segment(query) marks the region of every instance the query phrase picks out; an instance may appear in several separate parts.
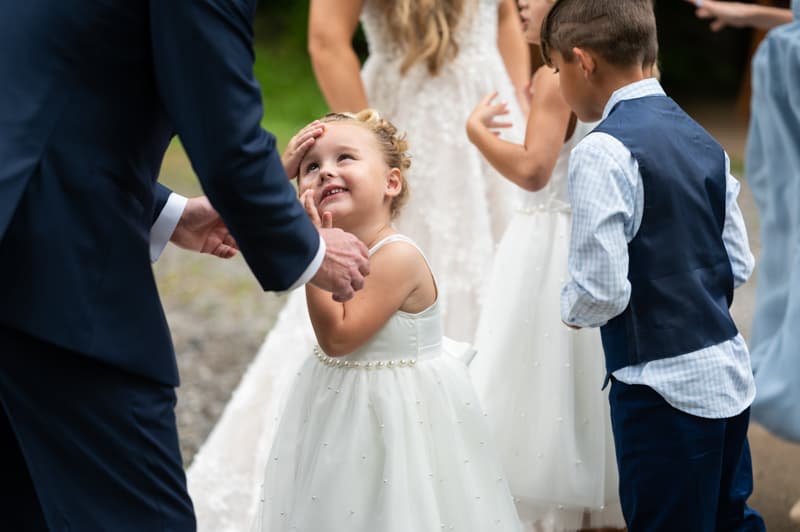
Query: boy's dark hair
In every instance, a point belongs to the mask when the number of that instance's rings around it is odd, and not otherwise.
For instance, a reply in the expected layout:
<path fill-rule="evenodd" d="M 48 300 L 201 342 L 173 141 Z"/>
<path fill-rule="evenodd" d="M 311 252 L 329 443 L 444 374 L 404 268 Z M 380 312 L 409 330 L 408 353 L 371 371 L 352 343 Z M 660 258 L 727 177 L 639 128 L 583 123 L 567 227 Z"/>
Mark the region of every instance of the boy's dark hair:
<path fill-rule="evenodd" d="M 657 32 L 652 0 L 558 0 L 543 21 L 541 32 L 541 50 L 544 61 L 548 66 L 552 66 L 550 55 L 552 50 L 558 51 L 566 61 L 570 62 L 574 59 L 572 47 L 590 48 L 611 64 L 622 67 L 637 65 L 649 66 L 656 62 L 658 51 Z"/>

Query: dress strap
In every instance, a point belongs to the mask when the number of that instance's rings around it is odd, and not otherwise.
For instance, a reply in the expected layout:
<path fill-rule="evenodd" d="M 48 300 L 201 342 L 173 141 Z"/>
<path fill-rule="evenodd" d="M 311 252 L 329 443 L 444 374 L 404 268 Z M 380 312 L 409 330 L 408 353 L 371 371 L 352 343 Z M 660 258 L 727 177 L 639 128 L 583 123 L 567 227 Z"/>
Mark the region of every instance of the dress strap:
<path fill-rule="evenodd" d="M 371 256 L 381 248 L 387 244 L 400 241 L 412 245 L 420 254 L 423 258 L 434 280 L 434 284 L 437 285 L 437 293 L 438 291 L 438 284 L 436 281 L 436 277 L 429 261 L 427 257 L 420 247 L 410 238 L 402 234 L 395 233 L 381 239 L 369 249 L 369 256 Z"/>
<path fill-rule="evenodd" d="M 423 256 L 427 263 L 427 258 L 418 245 L 411 239 L 403 234 L 396 233 L 387 236 L 380 240 L 374 245 L 369 250 L 369 256 L 371 256 L 381 248 L 387 244 L 398 241 L 402 241 L 407 243 L 415 247 Z"/>

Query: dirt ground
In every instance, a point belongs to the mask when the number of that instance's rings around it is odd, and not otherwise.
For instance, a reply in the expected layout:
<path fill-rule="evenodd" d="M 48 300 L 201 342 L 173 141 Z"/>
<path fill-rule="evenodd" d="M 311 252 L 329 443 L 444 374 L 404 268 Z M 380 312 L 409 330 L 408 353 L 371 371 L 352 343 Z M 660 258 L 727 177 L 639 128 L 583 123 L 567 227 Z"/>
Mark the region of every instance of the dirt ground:
<path fill-rule="evenodd" d="M 218 418 L 247 366 L 257 352 L 286 297 L 262 293 L 241 258 L 226 262 L 169 248 L 155 266 L 156 273 L 176 347 L 182 380 L 178 393 L 177 414 L 184 460 L 188 464 Z M 791 504 L 800 497 L 800 445 L 783 442 L 754 424 L 750 432 L 756 489 L 750 503 L 763 514 L 770 532 L 800 531 L 800 525 L 792 525 L 787 516 Z M 704 105 L 689 109 L 691 113 L 719 139 L 734 160 L 743 160 L 745 130 L 740 119 L 728 108 Z M 748 336 L 754 306 L 755 282 L 755 278 L 737 291 L 733 312 L 740 329 Z M 751 196 L 745 185 L 740 201 L 747 223 L 753 249 L 757 256 L 760 249 L 757 213 Z"/>

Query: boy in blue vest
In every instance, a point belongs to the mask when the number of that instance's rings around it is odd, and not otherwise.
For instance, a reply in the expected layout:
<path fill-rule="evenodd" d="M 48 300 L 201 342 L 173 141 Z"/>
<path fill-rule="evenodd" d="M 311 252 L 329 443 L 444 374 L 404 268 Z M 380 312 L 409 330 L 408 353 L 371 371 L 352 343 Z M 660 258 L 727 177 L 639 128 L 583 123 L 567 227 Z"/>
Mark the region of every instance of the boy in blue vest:
<path fill-rule="evenodd" d="M 656 25 L 651 0 L 558 0 L 542 26 L 542 52 L 547 64 L 559 71 L 562 93 L 580 121 L 603 121 L 572 150 L 569 171 L 570 202 L 574 210 L 569 265 L 572 278 L 562 291 L 562 320 L 572 327 L 601 327 L 610 390 L 609 397 L 618 464 L 623 512 L 630 531 L 696 532 L 765 530 L 762 518 L 745 503 L 752 490 L 752 471 L 746 433 L 755 390 L 748 350 L 729 313 L 734 288 L 747 280 L 754 266 L 741 212 L 736 202 L 740 184 L 729 173 L 729 158 L 720 145 L 669 98 L 658 83 L 643 71 L 657 55 Z"/>

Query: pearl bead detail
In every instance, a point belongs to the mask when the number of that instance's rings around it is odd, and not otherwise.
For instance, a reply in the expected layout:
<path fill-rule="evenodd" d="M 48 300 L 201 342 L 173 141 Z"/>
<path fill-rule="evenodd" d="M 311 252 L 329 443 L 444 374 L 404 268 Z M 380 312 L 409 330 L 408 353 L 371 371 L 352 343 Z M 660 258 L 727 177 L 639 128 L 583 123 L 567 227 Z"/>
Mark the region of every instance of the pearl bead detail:
<path fill-rule="evenodd" d="M 402 367 L 412 367 L 416 365 L 417 360 L 413 358 L 409 359 L 405 358 L 385 361 L 353 361 L 339 357 L 331 357 L 327 355 L 316 345 L 314 348 L 314 354 L 319 361 L 328 366 L 338 368 L 374 369 Z"/>

